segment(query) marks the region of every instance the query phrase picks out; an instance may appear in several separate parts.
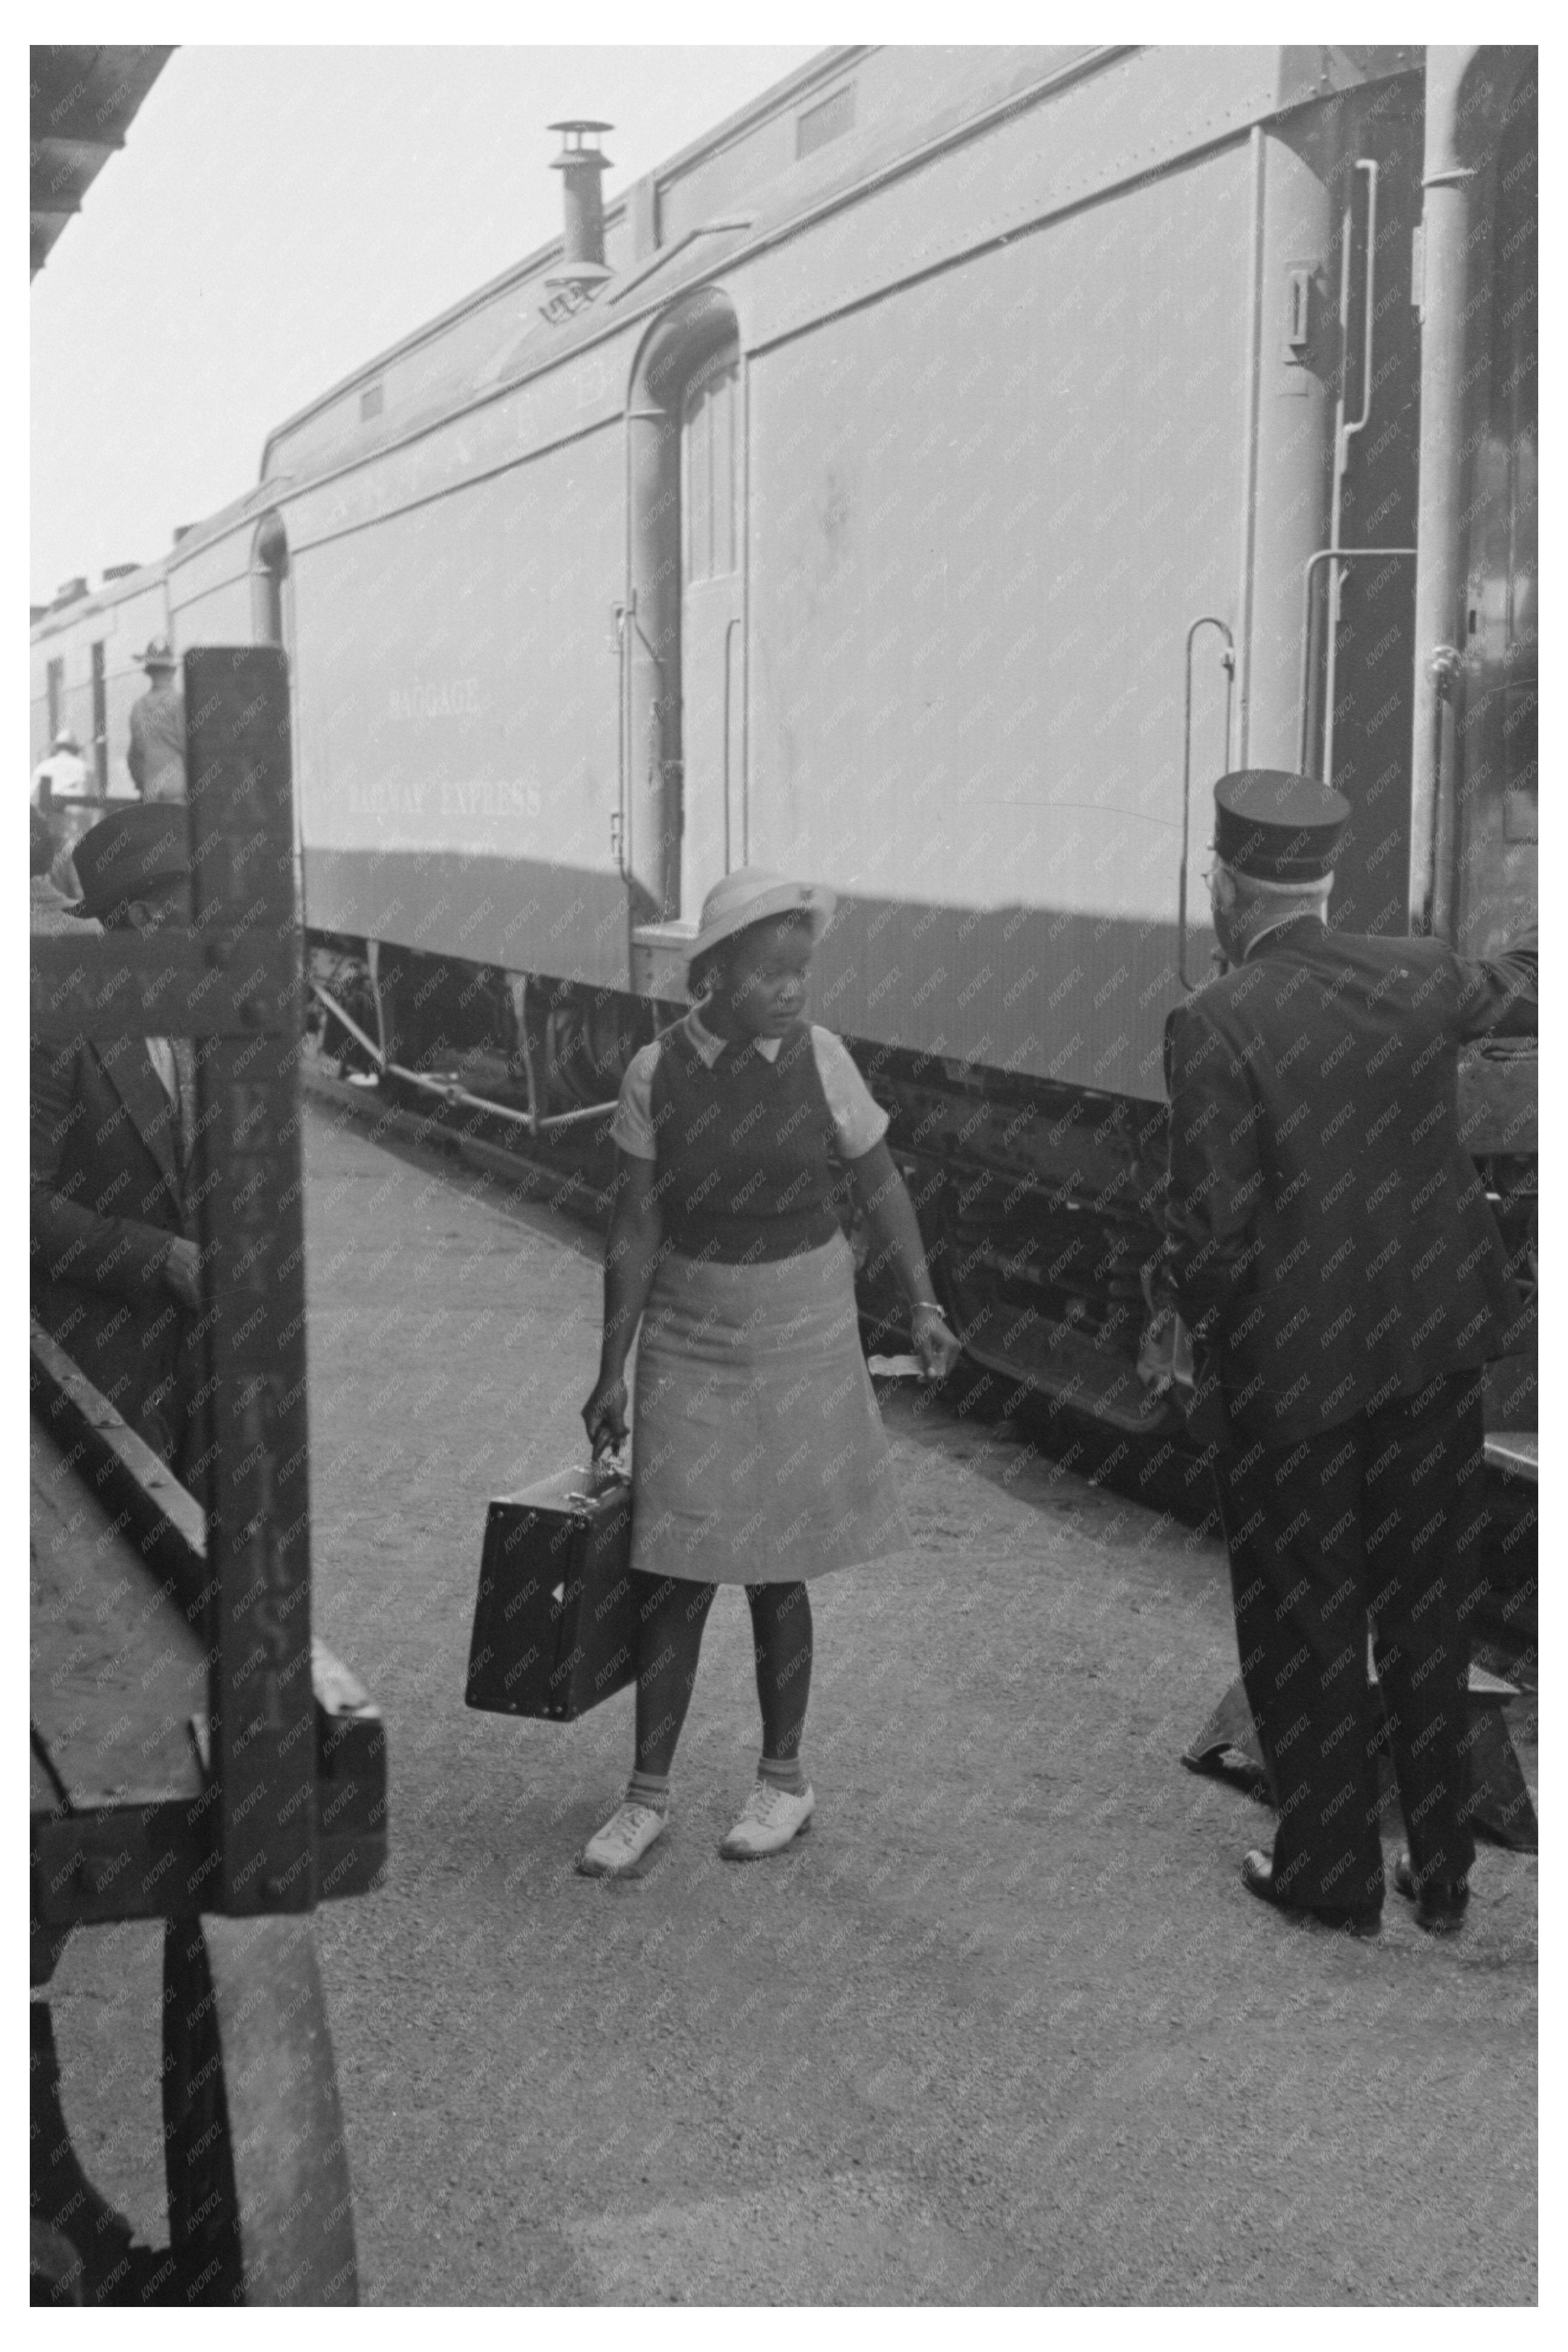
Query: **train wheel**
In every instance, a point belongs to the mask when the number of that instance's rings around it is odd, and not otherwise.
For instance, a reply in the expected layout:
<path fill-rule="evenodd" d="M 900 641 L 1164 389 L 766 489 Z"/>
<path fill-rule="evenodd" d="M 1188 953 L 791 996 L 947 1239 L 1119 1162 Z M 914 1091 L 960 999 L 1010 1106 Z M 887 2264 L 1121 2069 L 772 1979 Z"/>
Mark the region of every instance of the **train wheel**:
<path fill-rule="evenodd" d="M 165 1930 L 163 2101 L 172 2251 L 188 2304 L 328 2305 L 357 2303 L 357 2276 L 348 2171 L 331 2051 L 310 1923 L 302 1917 L 171 1920 Z"/>

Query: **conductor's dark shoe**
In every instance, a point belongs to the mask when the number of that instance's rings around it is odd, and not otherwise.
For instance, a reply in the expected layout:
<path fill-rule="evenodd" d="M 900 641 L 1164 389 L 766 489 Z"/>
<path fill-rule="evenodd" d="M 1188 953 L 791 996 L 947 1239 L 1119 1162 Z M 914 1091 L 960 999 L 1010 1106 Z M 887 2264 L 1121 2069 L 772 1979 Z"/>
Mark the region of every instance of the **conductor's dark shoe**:
<path fill-rule="evenodd" d="M 1398 1891 L 1415 1905 L 1415 1924 L 1426 1932 L 1439 1935 L 1457 1933 L 1463 1924 L 1469 1898 L 1468 1877 L 1454 1881 L 1429 1877 L 1418 1885 L 1407 1849 L 1401 1852 L 1395 1864 L 1394 1883 Z"/>
<path fill-rule="evenodd" d="M 1381 1906 L 1355 1909 L 1299 1906 L 1289 1901 L 1275 1887 L 1271 1857 L 1256 1848 L 1246 1854 L 1242 1865 L 1242 1880 L 1248 1892 L 1287 1916 L 1310 1920 L 1358 1938 L 1377 1936 L 1381 1926 Z"/>

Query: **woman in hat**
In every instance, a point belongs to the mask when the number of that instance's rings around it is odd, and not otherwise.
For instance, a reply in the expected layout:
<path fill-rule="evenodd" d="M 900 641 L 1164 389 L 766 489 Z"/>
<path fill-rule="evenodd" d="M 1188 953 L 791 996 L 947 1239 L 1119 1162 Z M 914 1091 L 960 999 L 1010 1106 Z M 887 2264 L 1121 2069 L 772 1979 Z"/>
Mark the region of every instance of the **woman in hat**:
<path fill-rule="evenodd" d="M 812 950 L 833 909 L 831 893 L 742 868 L 709 892 L 689 960 L 693 1011 L 633 1059 L 616 1108 L 617 1188 L 607 1252 L 601 1370 L 583 1412 L 595 1458 L 626 1435 L 626 1364 L 638 1329 L 632 1570 L 644 1581 L 634 1769 L 625 1801 L 584 1851 L 579 1869 L 609 1875 L 632 1867 L 667 1826 L 670 1767 L 694 1681 L 706 1617 L 719 1583 L 745 1585 L 752 1620 L 763 1738 L 756 1786 L 720 1852 L 744 1860 L 780 1851 L 808 1823 L 816 1802 L 800 1758 L 813 1649 L 808 1581 L 826 1572 L 901 1551 L 910 1542 L 858 1337 L 853 1260 L 834 1207 L 844 1185 L 907 1290 L 916 1345 L 928 1375 L 947 1372 L 961 1350 L 935 1300 L 912 1206 L 883 1139 L 888 1123 L 839 1040 L 805 1019 Z"/>

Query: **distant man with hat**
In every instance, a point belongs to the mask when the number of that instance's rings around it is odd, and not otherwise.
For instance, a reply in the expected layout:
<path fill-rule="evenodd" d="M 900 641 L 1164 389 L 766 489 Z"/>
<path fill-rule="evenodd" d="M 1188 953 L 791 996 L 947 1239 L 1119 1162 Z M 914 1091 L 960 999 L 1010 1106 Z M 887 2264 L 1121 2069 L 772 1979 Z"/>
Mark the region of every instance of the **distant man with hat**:
<path fill-rule="evenodd" d="M 1479 1177 L 1458 1134 L 1458 1047 L 1489 1032 L 1535 1033 L 1534 936 L 1495 961 L 1467 961 L 1438 939 L 1339 935 L 1327 923 L 1334 865 L 1352 812 L 1342 795 L 1310 778 L 1257 769 L 1226 776 L 1215 788 L 1212 916 L 1226 969 L 1168 1017 L 1164 1045 L 1171 1121 L 1166 1236 L 1144 1352 L 1148 1377 L 1170 1371 L 1169 1338 L 1185 1326 L 1195 1351 L 1191 1424 L 1213 1448 L 1245 1685 L 1279 1806 L 1273 1852 L 1246 1855 L 1245 1885 L 1276 1908 L 1364 1935 L 1377 1929 L 1384 1895 L 1375 1749 L 1381 1723 L 1366 1665 L 1368 1612 L 1408 1842 L 1394 1875 L 1423 1928 L 1447 1933 L 1463 1920 L 1474 1848 L 1468 1813 L 1468 1612 L 1482 1505 L 1482 1367 L 1518 1347 L 1522 1310 Z"/>
<path fill-rule="evenodd" d="M 185 1039 L 133 1036 L 99 1044 L 79 1039 L 59 1048 L 35 1043 L 31 1055 L 31 1235 L 33 1313 L 151 1446 L 190 1483 L 195 1436 L 188 1339 L 200 1301 L 197 1251 L 187 1197 L 187 1178 L 195 1132 L 195 1057 Z M 190 866 L 184 808 L 133 803 L 104 816 L 76 845 L 75 863 L 83 895 L 78 913 L 110 929 L 151 931 L 187 917 Z"/>
<path fill-rule="evenodd" d="M 167 640 L 155 637 L 140 658 L 149 678 L 149 690 L 134 704 L 130 714 L 127 766 L 139 793 L 148 802 L 184 801 L 187 795 L 185 756 L 185 710 L 183 694 L 176 682 L 175 660 Z"/>

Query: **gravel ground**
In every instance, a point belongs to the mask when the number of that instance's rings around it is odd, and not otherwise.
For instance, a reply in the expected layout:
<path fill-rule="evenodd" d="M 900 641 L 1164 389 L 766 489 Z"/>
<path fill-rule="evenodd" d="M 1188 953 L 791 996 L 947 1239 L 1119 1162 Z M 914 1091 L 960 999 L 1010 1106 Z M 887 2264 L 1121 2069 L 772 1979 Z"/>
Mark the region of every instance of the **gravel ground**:
<path fill-rule="evenodd" d="M 413 1150 L 386 1150 L 315 1105 L 306 1127 L 317 1624 L 385 1712 L 393 1782 L 392 1860 L 383 1892 L 321 1910 L 317 1923 L 354 2178 L 363 2298 L 378 2304 L 1529 2304 L 1536 2297 L 1536 1861 L 1483 1848 L 1467 1933 L 1434 1943 L 1392 1891 L 1382 1939 L 1363 1945 L 1281 1922 L 1244 1895 L 1237 1868 L 1269 1822 L 1246 1795 L 1184 1772 L 1176 1757 L 1236 1670 L 1223 1557 L 1215 1542 L 1046 1458 L 1021 1434 L 897 1389 L 885 1406 L 917 1543 L 908 1560 L 816 1586 L 817 1662 L 805 1752 L 818 1802 L 813 1831 L 783 1858 L 737 1868 L 715 1852 L 752 1780 L 758 1735 L 743 1595 L 720 1593 L 676 1778 L 673 1827 L 632 1882 L 582 1881 L 572 1859 L 616 1797 L 630 1755 L 630 1693 L 567 1727 L 468 1714 L 460 1698 L 486 1501 L 581 1455 L 577 1410 L 595 1363 L 599 1281 L 594 1236 Z M 163 2237 L 156 2122 L 157 1933 L 143 1927 L 77 1937 L 56 1981 L 68 2107 L 89 2169 L 152 2238 Z M 1535 1789 L 1534 1703 L 1513 1709 L 1522 1761 Z"/>

